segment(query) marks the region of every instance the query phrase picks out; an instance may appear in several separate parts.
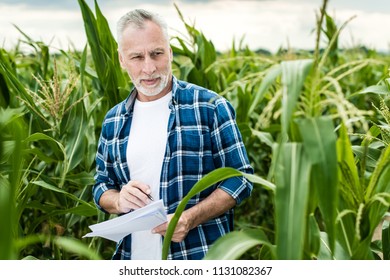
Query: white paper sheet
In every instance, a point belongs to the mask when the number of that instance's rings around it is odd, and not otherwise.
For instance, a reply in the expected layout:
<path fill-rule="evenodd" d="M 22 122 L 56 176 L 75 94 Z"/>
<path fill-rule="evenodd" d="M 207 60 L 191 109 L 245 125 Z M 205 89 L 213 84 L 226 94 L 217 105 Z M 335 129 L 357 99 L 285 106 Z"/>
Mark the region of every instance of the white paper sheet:
<path fill-rule="evenodd" d="M 167 217 L 162 200 L 157 201 L 153 202 L 144 207 L 116 218 L 96 224 L 89 226 L 89 228 L 93 231 L 83 236 L 84 237 L 92 237 L 97 236 L 105 238 L 113 241 L 118 242 L 123 238 L 129 234 L 137 231 L 150 230 L 159 225 L 167 221 Z"/>

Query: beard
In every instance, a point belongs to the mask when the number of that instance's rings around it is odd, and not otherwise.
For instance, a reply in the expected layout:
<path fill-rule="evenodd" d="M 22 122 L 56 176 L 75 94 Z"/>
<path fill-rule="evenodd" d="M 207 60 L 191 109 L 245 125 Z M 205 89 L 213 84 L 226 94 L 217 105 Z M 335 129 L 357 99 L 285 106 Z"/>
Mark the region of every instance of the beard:
<path fill-rule="evenodd" d="M 169 75 L 166 73 L 159 73 L 161 74 L 156 74 L 148 77 L 144 77 L 136 79 L 132 79 L 137 91 L 145 95 L 150 97 L 155 96 L 161 93 L 166 87 L 168 83 Z M 145 86 L 142 85 L 142 80 L 146 80 L 147 79 L 160 79 L 159 84 L 155 86 L 151 87 Z"/>

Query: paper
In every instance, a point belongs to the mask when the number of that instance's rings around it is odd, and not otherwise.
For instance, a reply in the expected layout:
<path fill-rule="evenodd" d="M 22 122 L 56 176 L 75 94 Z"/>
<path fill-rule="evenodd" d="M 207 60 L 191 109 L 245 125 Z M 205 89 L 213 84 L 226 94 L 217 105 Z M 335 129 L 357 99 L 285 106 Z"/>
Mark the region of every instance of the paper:
<path fill-rule="evenodd" d="M 166 222 L 167 221 L 167 217 L 162 200 L 157 201 L 153 202 L 144 207 L 116 218 L 96 224 L 89 226 L 89 228 L 93 231 L 83 236 L 84 237 L 92 237 L 97 236 L 105 238 L 113 241 L 118 242 L 127 235 L 137 231 L 150 230 L 157 226 Z"/>

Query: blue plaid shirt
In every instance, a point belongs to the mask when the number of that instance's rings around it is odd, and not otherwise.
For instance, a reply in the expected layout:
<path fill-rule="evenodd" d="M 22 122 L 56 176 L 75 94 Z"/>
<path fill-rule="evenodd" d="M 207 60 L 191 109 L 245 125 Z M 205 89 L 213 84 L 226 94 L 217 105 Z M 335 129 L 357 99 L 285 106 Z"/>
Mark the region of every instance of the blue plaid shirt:
<path fill-rule="evenodd" d="M 160 197 L 163 201 L 168 214 L 174 213 L 179 203 L 197 181 L 212 170 L 222 167 L 231 167 L 247 173 L 253 173 L 241 136 L 235 121 L 235 113 L 233 107 L 226 99 L 207 89 L 173 78 L 172 99 L 169 106 L 171 111 L 168 123 L 168 136 L 166 149 L 162 167 L 160 185 Z M 107 113 L 103 124 L 96 157 L 96 169 L 95 184 L 93 188 L 93 197 L 98 208 L 104 211 L 99 204 L 99 199 L 104 192 L 110 189 L 120 190 L 120 187 L 131 180 L 126 158 L 126 154 L 129 132 L 131 128 L 132 110 L 137 91 L 133 90 L 127 99 L 118 104 Z M 233 208 L 224 214 L 218 217 L 198 226 L 190 231 L 184 241 L 178 243 L 172 242 L 170 248 L 169 259 L 202 259 L 213 242 L 233 229 Z M 226 180 L 198 194 L 189 201 L 187 208 L 192 207 L 205 198 L 218 187 L 222 189 L 232 196 L 238 204 L 250 195 L 253 185 L 243 177 L 235 177 Z M 113 259 L 131 259 L 131 234 L 118 243 Z"/>

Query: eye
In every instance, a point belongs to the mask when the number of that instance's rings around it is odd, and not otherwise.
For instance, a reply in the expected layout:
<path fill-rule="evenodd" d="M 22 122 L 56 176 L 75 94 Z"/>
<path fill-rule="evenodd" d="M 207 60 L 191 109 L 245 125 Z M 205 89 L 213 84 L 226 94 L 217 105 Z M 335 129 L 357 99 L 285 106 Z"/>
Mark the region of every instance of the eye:
<path fill-rule="evenodd" d="M 154 50 L 151 54 L 151 57 L 156 57 L 164 54 L 164 52 L 159 50 L 155 51 Z"/>
<path fill-rule="evenodd" d="M 139 60 L 143 59 L 143 56 L 140 54 L 132 54 L 134 55 L 130 55 L 129 58 L 131 60 Z"/>

